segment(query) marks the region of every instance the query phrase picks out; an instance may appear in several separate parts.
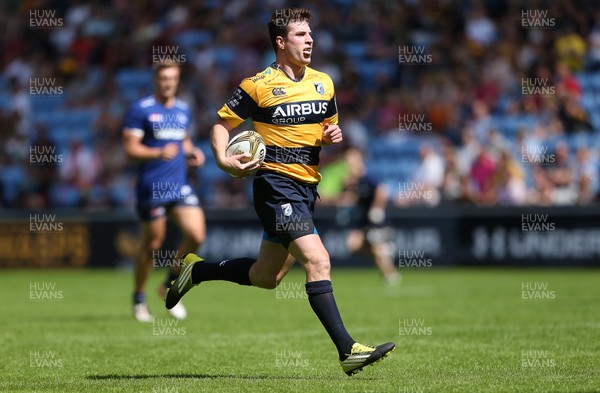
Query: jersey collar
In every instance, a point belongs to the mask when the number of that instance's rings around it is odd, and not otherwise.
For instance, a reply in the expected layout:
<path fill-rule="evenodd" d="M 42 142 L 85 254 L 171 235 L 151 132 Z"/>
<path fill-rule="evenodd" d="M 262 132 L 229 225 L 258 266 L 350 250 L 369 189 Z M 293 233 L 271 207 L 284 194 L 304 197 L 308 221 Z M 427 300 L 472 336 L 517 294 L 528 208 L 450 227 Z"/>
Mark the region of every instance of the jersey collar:
<path fill-rule="evenodd" d="M 294 82 L 300 82 L 303 78 L 305 74 L 306 70 L 306 65 L 304 68 L 302 74 L 298 79 L 294 78 L 287 73 L 275 62 L 274 61 L 271 65 L 271 67 L 277 70 L 280 70 L 286 77 Z"/>

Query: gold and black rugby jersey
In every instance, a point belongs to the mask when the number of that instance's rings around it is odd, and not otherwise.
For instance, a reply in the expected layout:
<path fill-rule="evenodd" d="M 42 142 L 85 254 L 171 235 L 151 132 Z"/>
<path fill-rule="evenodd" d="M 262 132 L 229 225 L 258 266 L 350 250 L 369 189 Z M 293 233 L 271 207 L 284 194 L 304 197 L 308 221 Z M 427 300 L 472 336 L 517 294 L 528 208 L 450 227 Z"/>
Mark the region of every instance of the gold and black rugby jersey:
<path fill-rule="evenodd" d="M 266 144 L 266 159 L 261 169 L 280 173 L 306 183 L 317 183 L 322 179 L 318 169 L 323 127 L 323 123 L 338 124 L 338 117 L 333 82 L 327 74 L 305 67 L 304 76 L 298 81 L 291 80 L 275 63 L 253 77 L 244 79 L 228 102 L 219 110 L 218 115 L 232 126 L 235 127 L 249 117 L 252 121 L 256 131 L 260 133 Z"/>

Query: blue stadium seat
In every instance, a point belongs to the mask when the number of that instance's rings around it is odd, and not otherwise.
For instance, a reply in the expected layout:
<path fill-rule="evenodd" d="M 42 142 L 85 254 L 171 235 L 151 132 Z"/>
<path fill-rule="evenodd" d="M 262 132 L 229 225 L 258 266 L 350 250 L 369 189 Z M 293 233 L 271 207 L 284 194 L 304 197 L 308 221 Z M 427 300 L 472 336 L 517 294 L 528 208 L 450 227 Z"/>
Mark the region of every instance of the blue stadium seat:
<path fill-rule="evenodd" d="M 500 116 L 493 116 L 492 119 L 493 123 L 500 132 L 503 135 L 507 137 L 512 138 L 517 134 L 519 130 L 524 129 L 529 129 L 535 127 L 537 120 L 534 116 L 514 116 L 510 117 Z"/>
<path fill-rule="evenodd" d="M 67 99 L 67 98 L 64 94 L 58 97 L 32 97 L 31 101 L 32 109 L 35 118 L 41 112 L 53 112 L 59 110 L 63 106 Z"/>
<path fill-rule="evenodd" d="M 595 89 L 600 90 L 600 73 L 591 73 L 589 77 L 589 82 L 591 86 L 591 88 Z"/>
<path fill-rule="evenodd" d="M 376 61 L 370 60 L 361 60 L 356 63 L 356 68 L 361 78 L 361 83 L 363 87 L 371 87 L 375 82 L 377 77 L 383 75 L 391 78 L 394 74 L 398 72 L 398 63 L 391 60 L 380 60 Z"/>
<path fill-rule="evenodd" d="M 148 69 L 141 70 L 135 69 L 121 69 L 115 76 L 116 83 L 118 84 L 120 90 L 135 89 L 141 89 L 146 88 L 152 84 L 152 71 Z"/>
<path fill-rule="evenodd" d="M 596 110 L 592 112 L 588 112 L 589 117 L 591 124 L 592 122 L 593 127 L 596 132 L 600 131 L 600 113 L 597 111 L 599 110 Z"/>
<path fill-rule="evenodd" d="M 353 42 L 348 42 L 344 44 L 344 53 L 348 56 L 354 58 L 362 58 L 366 55 L 367 51 L 367 46 L 364 42 L 358 41 L 351 41 Z"/>
<path fill-rule="evenodd" d="M 229 70 L 232 64 L 235 60 L 236 52 L 233 47 L 223 46 L 225 47 L 221 47 L 215 48 L 216 63 L 224 70 Z"/>
<path fill-rule="evenodd" d="M 576 78 L 580 83 L 584 91 L 590 88 L 591 88 L 591 83 L 590 78 L 591 74 L 582 72 L 583 73 L 576 73 L 575 76 Z"/>
<path fill-rule="evenodd" d="M 182 47 L 183 51 L 178 51 L 182 54 L 189 54 L 196 46 L 210 43 L 213 39 L 213 35 L 209 31 L 203 30 L 188 30 L 181 33 L 175 37 L 176 44 Z M 191 59 L 187 59 L 188 61 Z"/>
<path fill-rule="evenodd" d="M 590 91 L 585 91 L 585 89 L 581 97 L 581 101 L 580 101 L 583 107 L 589 112 L 595 111 L 598 104 L 598 100 L 595 95 L 594 92 Z"/>
<path fill-rule="evenodd" d="M 0 109 L 6 109 L 10 106 L 11 98 L 10 94 L 0 94 Z"/>
<path fill-rule="evenodd" d="M 68 110 L 60 112 L 47 113 L 44 118 L 37 119 L 46 124 L 48 128 L 50 138 L 60 145 L 68 144 L 71 139 L 75 138 L 87 144 L 92 142 L 93 123 L 97 115 L 96 111 L 89 109 L 79 109 L 75 110 Z"/>
<path fill-rule="evenodd" d="M 3 193 L 2 198 L 10 203 L 14 202 L 25 185 L 25 179 L 27 179 L 27 175 L 24 167 L 15 165 L 0 167 L 0 181 L 1 185 L 0 189 Z"/>

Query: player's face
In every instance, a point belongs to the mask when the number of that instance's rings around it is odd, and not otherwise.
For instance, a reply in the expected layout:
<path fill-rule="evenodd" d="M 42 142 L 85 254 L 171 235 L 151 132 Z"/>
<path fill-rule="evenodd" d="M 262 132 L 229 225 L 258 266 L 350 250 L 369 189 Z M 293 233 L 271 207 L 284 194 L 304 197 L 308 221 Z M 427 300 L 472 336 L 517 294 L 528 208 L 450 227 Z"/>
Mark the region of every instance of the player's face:
<path fill-rule="evenodd" d="M 313 41 L 312 36 L 312 32 L 309 25 L 306 21 L 301 22 L 294 22 L 290 23 L 286 41 L 285 42 L 285 52 L 288 61 L 294 65 L 299 66 L 303 66 L 308 65 L 311 61 Z"/>
<path fill-rule="evenodd" d="M 168 67 L 160 70 L 155 78 L 155 89 L 158 96 L 165 99 L 173 98 L 176 94 L 179 82 L 180 74 L 180 70 L 176 67 Z"/>

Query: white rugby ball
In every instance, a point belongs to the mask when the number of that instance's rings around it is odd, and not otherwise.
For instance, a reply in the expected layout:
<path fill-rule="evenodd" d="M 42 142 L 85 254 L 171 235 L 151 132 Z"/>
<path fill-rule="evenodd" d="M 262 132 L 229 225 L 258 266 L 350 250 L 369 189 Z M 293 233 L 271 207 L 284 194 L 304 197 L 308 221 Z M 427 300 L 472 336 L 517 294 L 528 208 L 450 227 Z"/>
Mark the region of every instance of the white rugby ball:
<path fill-rule="evenodd" d="M 258 159 L 260 165 L 264 162 L 266 154 L 266 147 L 262 137 L 258 132 L 251 130 L 246 131 L 242 131 L 231 139 L 227 146 L 226 153 L 226 157 L 247 153 L 251 155 L 251 157 L 248 161 Z"/>

